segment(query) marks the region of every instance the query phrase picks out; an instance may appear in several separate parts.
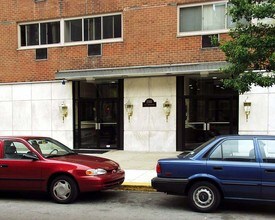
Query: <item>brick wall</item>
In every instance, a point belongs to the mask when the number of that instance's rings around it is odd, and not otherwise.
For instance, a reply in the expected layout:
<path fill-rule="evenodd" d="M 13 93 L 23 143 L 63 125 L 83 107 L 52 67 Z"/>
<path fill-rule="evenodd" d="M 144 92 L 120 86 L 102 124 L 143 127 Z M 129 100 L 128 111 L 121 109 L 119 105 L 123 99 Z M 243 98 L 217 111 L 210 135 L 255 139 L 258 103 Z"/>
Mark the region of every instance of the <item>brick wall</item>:
<path fill-rule="evenodd" d="M 139 66 L 182 63 L 192 63 L 225 60 L 224 55 L 219 49 L 201 49 L 201 36 L 181 37 L 177 37 L 177 6 L 183 4 L 195 2 L 208 2 L 201 0 L 192 1 L 190 0 L 179 0 L 175 1 L 169 0 L 65 0 L 48 0 L 37 2 L 33 0 L 1 0 L 0 19 L 0 82 L 13 82 L 36 81 L 50 80 L 54 79 L 56 70 L 104 68 L 131 66 Z M 123 18 L 123 42 L 103 44 L 102 51 L 103 55 L 99 57 L 87 57 L 87 45 L 48 48 L 48 59 L 45 61 L 35 61 L 35 49 L 23 50 L 17 50 L 18 46 L 18 35 L 17 26 L 18 22 L 47 20 L 51 19 L 111 13 L 113 12 L 122 12 Z"/>

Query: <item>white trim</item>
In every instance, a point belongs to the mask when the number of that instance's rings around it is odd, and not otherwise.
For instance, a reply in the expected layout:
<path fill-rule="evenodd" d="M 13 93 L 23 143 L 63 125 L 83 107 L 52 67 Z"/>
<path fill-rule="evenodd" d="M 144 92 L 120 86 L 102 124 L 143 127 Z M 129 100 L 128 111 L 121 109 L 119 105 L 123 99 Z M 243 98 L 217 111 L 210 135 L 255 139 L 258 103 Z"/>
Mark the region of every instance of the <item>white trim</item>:
<path fill-rule="evenodd" d="M 178 8 L 192 7 L 195 6 L 209 5 L 214 4 L 221 4 L 226 3 L 227 5 L 228 1 L 229 0 L 226 0 L 222 1 L 215 1 L 211 2 L 199 3 L 189 4 L 179 5 Z"/>
<path fill-rule="evenodd" d="M 64 21 L 69 20 L 86 19 L 88 18 L 103 17 L 110 16 L 121 15 L 122 17 L 122 12 L 116 12 L 118 13 L 113 13 L 101 14 L 86 16 L 81 16 L 75 17 L 65 18 L 63 19 Z"/>
<path fill-rule="evenodd" d="M 78 17 L 66 18 L 47 20 L 39 21 L 35 21 L 18 23 L 17 27 L 18 29 L 18 46 L 17 50 L 26 50 L 31 49 L 50 48 L 54 47 L 73 46 L 82 45 L 95 44 L 110 43 L 123 42 L 123 15 L 120 11 L 116 13 L 110 13 L 98 15 L 88 16 Z M 104 39 L 88 41 L 84 41 L 84 19 L 101 17 L 100 18 L 102 19 L 101 26 L 101 34 L 103 37 L 103 17 L 111 16 L 115 16 L 120 14 L 121 18 L 121 36 L 120 38 L 116 38 Z M 52 44 L 46 44 L 41 45 L 40 32 L 40 24 L 45 23 L 49 23 L 52 22 L 59 22 L 60 24 L 60 43 Z M 20 26 L 29 25 L 31 24 L 38 24 L 39 26 L 39 45 L 23 46 L 21 46 L 21 31 Z M 81 41 L 73 42 L 65 42 L 65 22 L 68 21 L 78 20 L 81 19 L 82 21 L 82 39 Z"/>
<path fill-rule="evenodd" d="M 112 43 L 123 42 L 123 39 L 121 38 L 117 38 L 113 39 L 109 39 L 99 40 L 90 41 L 72 42 L 67 42 L 63 44 L 59 43 L 60 44 L 48 44 L 44 45 L 28 46 L 18 48 L 17 50 L 27 50 L 32 49 L 49 48 L 58 47 L 75 46 L 79 46 L 84 45 L 95 44 Z"/>
<path fill-rule="evenodd" d="M 4 83 L 0 83 L 0 86 L 5 85 L 15 85 L 30 84 L 38 84 L 53 83 L 62 83 L 63 80 L 55 79 L 57 80 L 47 81 L 38 81 L 24 82 L 26 81 L 22 82 L 14 82 Z"/>
<path fill-rule="evenodd" d="M 221 30 L 217 30 L 203 31 L 196 31 L 192 32 L 180 33 L 176 36 L 178 37 L 193 36 L 197 36 L 200 35 L 198 36 L 204 35 L 219 34 L 228 33 L 229 31 L 229 29 L 219 29 Z"/>
<path fill-rule="evenodd" d="M 63 20 L 61 19 L 53 19 L 49 20 L 45 20 L 37 21 L 23 22 L 18 22 L 18 26 L 24 25 L 35 24 L 45 23 L 56 22 Z"/>
<path fill-rule="evenodd" d="M 204 35 L 213 34 L 217 34 L 228 33 L 229 31 L 229 29 L 227 27 L 227 16 L 228 16 L 226 13 L 227 13 L 228 1 L 213 1 L 215 2 L 197 3 L 193 4 L 179 5 L 177 9 L 177 37 L 191 36 Z M 180 32 L 180 9 L 183 8 L 188 8 L 196 6 L 201 6 L 201 7 L 205 5 L 212 5 L 214 4 L 225 4 L 225 26 L 226 29 L 212 30 L 190 31 L 192 32 Z"/>

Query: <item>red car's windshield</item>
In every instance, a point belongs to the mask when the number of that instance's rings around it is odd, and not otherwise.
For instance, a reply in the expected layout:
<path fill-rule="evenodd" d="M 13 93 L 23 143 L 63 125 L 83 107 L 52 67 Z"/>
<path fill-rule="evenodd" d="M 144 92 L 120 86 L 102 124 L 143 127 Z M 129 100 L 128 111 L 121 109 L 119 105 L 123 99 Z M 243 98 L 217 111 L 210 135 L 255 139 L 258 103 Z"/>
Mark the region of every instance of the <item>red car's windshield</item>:
<path fill-rule="evenodd" d="M 71 154 L 75 154 L 75 152 L 67 147 L 61 143 L 53 139 L 49 138 L 31 138 L 33 139 L 29 139 L 28 141 L 36 151 L 37 151 L 42 155 L 47 158 L 47 157 L 62 156 Z"/>

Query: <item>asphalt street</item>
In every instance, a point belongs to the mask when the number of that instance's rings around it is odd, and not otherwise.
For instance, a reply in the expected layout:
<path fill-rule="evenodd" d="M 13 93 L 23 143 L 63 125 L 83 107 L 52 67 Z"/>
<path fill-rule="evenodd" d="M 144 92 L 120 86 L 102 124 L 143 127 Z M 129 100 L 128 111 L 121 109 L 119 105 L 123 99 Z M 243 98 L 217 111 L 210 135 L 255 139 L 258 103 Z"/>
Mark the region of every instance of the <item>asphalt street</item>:
<path fill-rule="evenodd" d="M 205 220 L 209 219 L 213 220 L 218 219 L 228 220 L 237 219 L 274 219 L 275 213 L 275 204 L 271 204 L 244 202 L 237 202 L 229 201 L 223 202 L 220 208 L 214 213 L 205 214 L 193 212 L 187 205 L 186 197 L 167 195 L 163 193 L 151 192 L 123 191 L 106 191 L 97 193 L 90 193 L 80 196 L 78 200 L 73 204 L 65 205 L 57 204 L 52 202 L 46 194 L 20 193 L 0 193 L 0 219 L 11 220 L 43 220 L 54 219 L 71 220 L 75 219 L 84 220 L 88 219 L 91 220 L 124 220 L 171 220 L 184 219 Z"/>

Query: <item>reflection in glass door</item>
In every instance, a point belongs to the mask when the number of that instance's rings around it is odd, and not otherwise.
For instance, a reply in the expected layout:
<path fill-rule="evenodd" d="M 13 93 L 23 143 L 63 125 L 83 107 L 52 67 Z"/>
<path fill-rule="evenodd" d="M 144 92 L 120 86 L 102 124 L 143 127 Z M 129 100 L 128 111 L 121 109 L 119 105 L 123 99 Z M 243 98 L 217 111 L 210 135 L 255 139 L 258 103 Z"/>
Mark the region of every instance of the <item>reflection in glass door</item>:
<path fill-rule="evenodd" d="M 121 144 L 119 133 L 121 129 L 119 121 L 120 119 L 120 107 L 119 88 L 118 83 L 110 82 L 112 83 L 90 84 L 92 83 L 79 82 L 79 94 L 78 98 L 75 98 L 76 106 L 78 107 L 75 114 L 77 121 L 75 128 L 75 141 L 78 148 L 83 149 L 118 149 Z"/>
<path fill-rule="evenodd" d="M 221 81 L 215 76 L 211 76 L 202 78 L 200 75 L 191 76 L 178 78 L 178 86 L 177 90 L 178 94 L 178 113 L 177 136 L 178 143 L 177 150 L 191 150 L 199 146 L 199 145 L 217 135 L 233 134 L 237 134 L 238 130 L 238 93 L 230 89 L 223 88 Z"/>
<path fill-rule="evenodd" d="M 237 109 L 237 99 L 233 99 L 233 97 L 209 97 L 206 96 L 202 97 L 185 97 L 186 106 L 186 110 L 185 131 L 185 145 L 186 149 L 193 149 L 211 138 L 218 135 L 232 134 L 237 132 L 237 124 L 236 118 L 232 112 Z"/>

